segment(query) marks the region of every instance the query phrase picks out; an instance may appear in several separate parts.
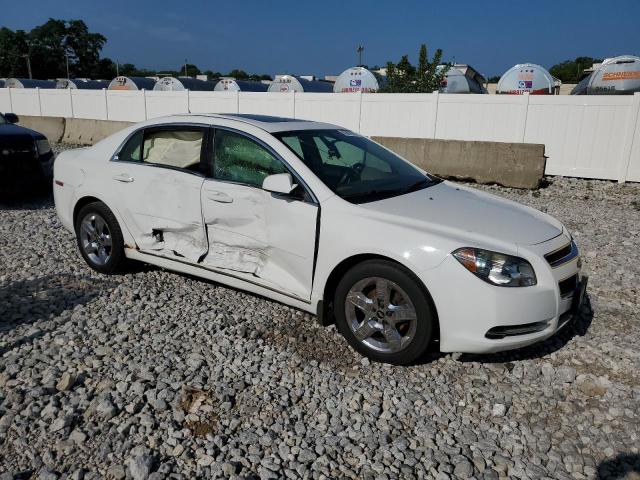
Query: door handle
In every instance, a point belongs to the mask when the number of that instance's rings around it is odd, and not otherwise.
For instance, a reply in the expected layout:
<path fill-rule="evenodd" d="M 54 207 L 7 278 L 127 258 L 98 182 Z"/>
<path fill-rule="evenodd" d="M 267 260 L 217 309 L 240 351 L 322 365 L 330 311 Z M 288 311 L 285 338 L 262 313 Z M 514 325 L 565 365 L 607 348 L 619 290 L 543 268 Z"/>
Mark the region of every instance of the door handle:
<path fill-rule="evenodd" d="M 221 203 L 229 203 L 233 202 L 233 198 L 230 196 L 223 192 L 215 191 L 207 191 L 207 198 L 214 201 Z"/>
<path fill-rule="evenodd" d="M 114 175 L 113 178 L 114 180 L 126 183 L 134 182 L 134 178 L 125 173 L 121 173 L 123 174 Z"/>

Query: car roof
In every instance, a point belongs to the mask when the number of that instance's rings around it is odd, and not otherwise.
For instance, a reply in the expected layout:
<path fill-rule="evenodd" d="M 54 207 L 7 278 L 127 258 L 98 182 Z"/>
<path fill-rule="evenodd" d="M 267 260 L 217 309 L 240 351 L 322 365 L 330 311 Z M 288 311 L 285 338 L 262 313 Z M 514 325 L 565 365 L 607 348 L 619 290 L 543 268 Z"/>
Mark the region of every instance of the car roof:
<path fill-rule="evenodd" d="M 325 123 L 284 117 L 254 114 L 238 114 L 234 113 L 214 114 L 204 114 L 188 114 L 172 115 L 168 117 L 163 117 L 155 119 L 154 124 L 160 124 L 177 119 L 183 121 L 186 119 L 192 120 L 197 119 L 208 119 L 207 123 L 214 125 L 216 119 L 232 120 L 242 123 L 249 124 L 262 129 L 270 133 L 274 133 L 288 131 L 326 129 L 339 129 L 343 128 L 336 125 Z"/>

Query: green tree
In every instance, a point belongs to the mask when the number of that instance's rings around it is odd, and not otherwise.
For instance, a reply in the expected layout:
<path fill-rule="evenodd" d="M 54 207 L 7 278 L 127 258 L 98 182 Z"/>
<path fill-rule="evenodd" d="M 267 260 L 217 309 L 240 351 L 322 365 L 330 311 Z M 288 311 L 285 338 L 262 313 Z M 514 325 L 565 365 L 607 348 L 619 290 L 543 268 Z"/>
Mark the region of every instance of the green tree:
<path fill-rule="evenodd" d="M 603 60 L 590 57 L 578 57 L 574 60 L 567 60 L 553 66 L 549 70 L 552 75 L 565 83 L 578 83 L 582 77 L 584 69 L 592 67 L 593 63 L 599 63 Z"/>
<path fill-rule="evenodd" d="M 236 79 L 248 79 L 249 75 L 243 70 L 238 69 L 234 69 L 230 72 L 229 72 L 227 76 L 232 77 Z"/>
<path fill-rule="evenodd" d="M 98 33 L 90 33 L 83 20 L 59 20 L 50 18 L 47 22 L 33 28 L 29 33 L 19 30 L 14 32 L 4 26 L 0 31 L 0 75 L 26 77 L 28 73 L 27 68 L 27 56 L 30 62 L 33 77 L 42 79 L 62 77 L 67 77 L 67 60 L 68 58 L 70 77 L 82 77 L 91 76 L 92 72 L 98 67 L 100 60 L 100 52 L 106 41 L 105 37 Z"/>
<path fill-rule="evenodd" d="M 186 63 L 186 71 L 187 71 L 186 75 L 192 77 L 201 74 L 201 70 L 195 65 Z M 185 74 L 185 65 L 183 64 L 177 71 L 179 76 L 184 76 Z"/>
<path fill-rule="evenodd" d="M 17 78 L 27 77 L 27 65 L 25 56 L 28 51 L 28 42 L 27 33 L 22 30 L 13 31 L 3 26 L 0 30 L 0 77 L 19 77 Z"/>
<path fill-rule="evenodd" d="M 440 89 L 449 67 L 448 65 L 441 67 L 442 52 L 441 48 L 436 50 L 430 62 L 426 45 L 422 44 L 420 48 L 418 66 L 416 67 L 411 64 L 407 55 L 402 56 L 400 60 L 397 64 L 390 62 L 387 63 L 387 84 L 379 91 L 389 93 L 428 93 L 436 91 Z"/>

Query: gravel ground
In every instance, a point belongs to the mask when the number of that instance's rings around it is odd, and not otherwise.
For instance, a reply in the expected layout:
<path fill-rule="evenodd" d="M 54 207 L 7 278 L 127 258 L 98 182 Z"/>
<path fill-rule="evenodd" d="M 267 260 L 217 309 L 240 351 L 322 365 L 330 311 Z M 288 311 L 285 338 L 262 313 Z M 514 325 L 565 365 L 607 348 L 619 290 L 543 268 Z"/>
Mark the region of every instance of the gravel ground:
<path fill-rule="evenodd" d="M 546 188 L 532 192 L 485 186 L 481 188 L 549 212 L 570 227 L 581 248 L 586 272 L 590 275 L 590 303 L 576 323 L 544 343 L 518 351 L 491 355 L 433 355 L 415 366 L 401 368 L 367 362 L 350 350 L 334 328 L 317 327 L 314 317 L 284 305 L 215 284 L 141 265 L 121 276 L 109 277 L 93 273 L 81 259 L 72 236 L 58 222 L 51 198 L 13 200 L 0 204 L 0 474 L 0 480 L 15 478 L 186 478 L 357 478 L 361 479 L 462 478 L 640 478 L 640 333 L 638 286 L 640 279 L 640 185 L 554 178 Z"/>

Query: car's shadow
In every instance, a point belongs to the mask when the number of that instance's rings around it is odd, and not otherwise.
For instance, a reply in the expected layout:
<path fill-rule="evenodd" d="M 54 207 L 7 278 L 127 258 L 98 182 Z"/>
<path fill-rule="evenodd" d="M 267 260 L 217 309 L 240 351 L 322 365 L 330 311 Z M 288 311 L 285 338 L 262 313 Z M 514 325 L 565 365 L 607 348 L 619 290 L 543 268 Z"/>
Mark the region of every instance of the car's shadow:
<path fill-rule="evenodd" d="M 545 340 L 526 347 L 507 351 L 490 354 L 462 354 L 458 361 L 465 362 L 494 363 L 510 362 L 542 358 L 562 348 L 576 336 L 584 336 L 590 327 L 593 319 L 593 313 L 589 296 L 587 294 L 579 313 L 571 322 L 553 336 Z"/>
<path fill-rule="evenodd" d="M 599 464 L 597 472 L 597 478 L 602 480 L 625 479 L 631 479 L 640 478 L 640 455 L 638 454 L 623 453 L 616 456 L 616 457 L 604 461 Z"/>
<path fill-rule="evenodd" d="M 42 320 L 57 319 L 62 312 L 73 310 L 76 306 L 87 304 L 95 298 L 108 292 L 115 288 L 116 283 L 112 281 L 97 280 L 93 278 L 65 273 L 47 275 L 31 279 L 11 281 L 0 286 L 0 303 L 3 313 L 0 323 L 0 338 L 4 336 L 4 340 L 0 344 L 0 355 L 23 344 L 32 342 L 46 333 L 47 328 L 39 328 L 25 336 L 17 336 L 11 331 L 20 326 L 33 324 Z"/>

